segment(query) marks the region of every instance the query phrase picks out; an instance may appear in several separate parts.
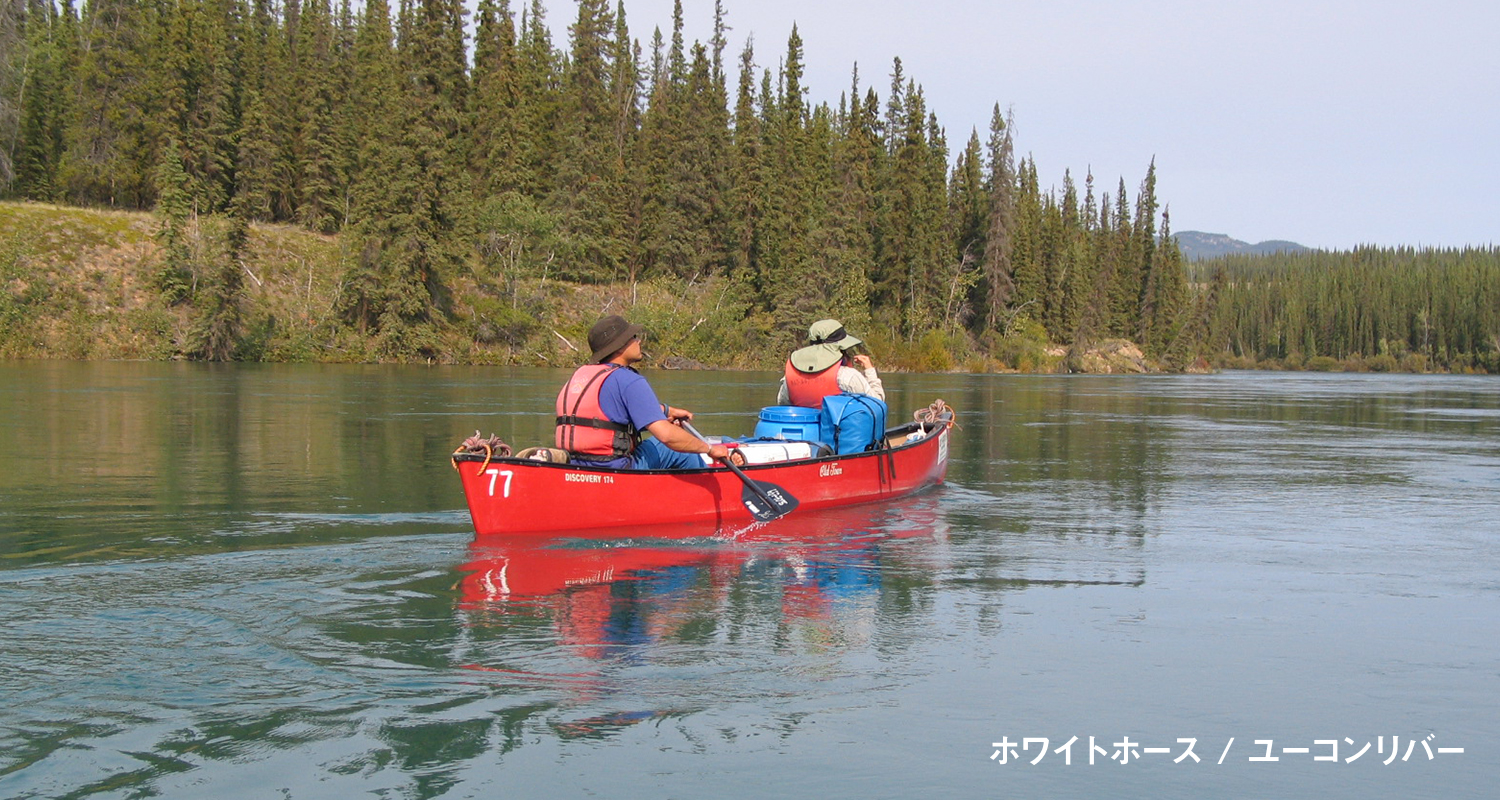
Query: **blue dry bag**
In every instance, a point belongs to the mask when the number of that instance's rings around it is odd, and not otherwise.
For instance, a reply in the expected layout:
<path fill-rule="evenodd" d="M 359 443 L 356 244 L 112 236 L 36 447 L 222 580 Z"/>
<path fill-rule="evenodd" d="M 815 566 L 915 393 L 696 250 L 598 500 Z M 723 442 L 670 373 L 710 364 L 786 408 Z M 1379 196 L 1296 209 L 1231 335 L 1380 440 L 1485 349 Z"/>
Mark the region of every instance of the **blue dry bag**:
<path fill-rule="evenodd" d="M 827 396 L 823 399 L 819 420 L 819 439 L 833 448 L 836 454 L 860 453 L 879 446 L 884 442 L 887 414 L 887 406 L 885 402 L 868 395 L 845 393 Z"/>

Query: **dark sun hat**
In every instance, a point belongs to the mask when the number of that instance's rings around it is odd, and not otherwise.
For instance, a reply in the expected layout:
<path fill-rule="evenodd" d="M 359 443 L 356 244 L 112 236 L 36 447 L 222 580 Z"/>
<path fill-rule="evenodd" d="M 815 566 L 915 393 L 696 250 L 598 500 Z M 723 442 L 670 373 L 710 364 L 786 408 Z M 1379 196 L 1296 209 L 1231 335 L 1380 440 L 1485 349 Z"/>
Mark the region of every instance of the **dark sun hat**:
<path fill-rule="evenodd" d="M 862 340 L 849 335 L 838 320 L 826 319 L 814 323 L 810 326 L 808 335 L 809 345 L 793 352 L 789 359 L 797 370 L 807 373 L 820 372 L 841 361 L 844 351 L 862 344 Z"/>
<path fill-rule="evenodd" d="M 602 363 L 629 344 L 632 339 L 640 337 L 644 331 L 643 326 L 630 323 L 620 315 L 609 315 L 598 321 L 588 332 L 588 344 L 592 351 L 592 362 Z"/>

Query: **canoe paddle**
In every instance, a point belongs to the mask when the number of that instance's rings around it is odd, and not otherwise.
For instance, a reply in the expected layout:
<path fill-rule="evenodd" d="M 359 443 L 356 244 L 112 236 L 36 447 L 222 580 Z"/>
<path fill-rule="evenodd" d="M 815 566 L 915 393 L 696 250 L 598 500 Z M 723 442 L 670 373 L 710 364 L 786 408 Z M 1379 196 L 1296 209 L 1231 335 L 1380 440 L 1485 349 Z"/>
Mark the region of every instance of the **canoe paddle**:
<path fill-rule="evenodd" d="M 797 508 L 799 504 L 798 499 L 784 489 L 770 482 L 752 480 L 726 457 L 721 462 L 732 471 L 744 484 L 741 501 L 754 518 L 759 521 L 769 521 L 780 518 Z M 685 420 L 681 423 L 685 429 L 702 441 L 708 444 L 708 440 Z"/>

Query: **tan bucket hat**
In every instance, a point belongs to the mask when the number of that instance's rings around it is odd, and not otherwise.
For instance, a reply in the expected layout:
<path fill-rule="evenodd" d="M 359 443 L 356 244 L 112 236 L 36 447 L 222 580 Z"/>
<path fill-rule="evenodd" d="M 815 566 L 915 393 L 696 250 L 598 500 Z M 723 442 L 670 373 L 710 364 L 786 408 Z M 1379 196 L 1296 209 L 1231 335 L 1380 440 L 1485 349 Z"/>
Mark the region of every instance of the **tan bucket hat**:
<path fill-rule="evenodd" d="M 791 364 L 801 372 L 810 373 L 819 372 L 828 368 L 841 361 L 844 351 L 862 344 L 862 340 L 849 335 L 839 321 L 832 319 L 818 320 L 810 326 L 808 333 L 809 345 L 793 352 L 790 357 Z"/>

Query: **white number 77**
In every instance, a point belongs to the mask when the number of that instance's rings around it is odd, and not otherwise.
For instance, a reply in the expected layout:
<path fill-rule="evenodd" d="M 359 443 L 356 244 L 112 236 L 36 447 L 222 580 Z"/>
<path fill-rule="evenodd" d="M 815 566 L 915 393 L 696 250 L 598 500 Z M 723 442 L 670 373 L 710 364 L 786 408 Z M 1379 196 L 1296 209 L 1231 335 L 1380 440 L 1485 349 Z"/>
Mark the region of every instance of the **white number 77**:
<path fill-rule="evenodd" d="M 489 488 L 488 489 L 489 496 L 494 496 L 497 476 L 504 476 L 504 483 L 502 489 L 502 498 L 508 498 L 509 496 L 513 472 L 510 470 L 501 470 L 497 468 L 486 469 L 486 473 L 490 476 Z"/>

